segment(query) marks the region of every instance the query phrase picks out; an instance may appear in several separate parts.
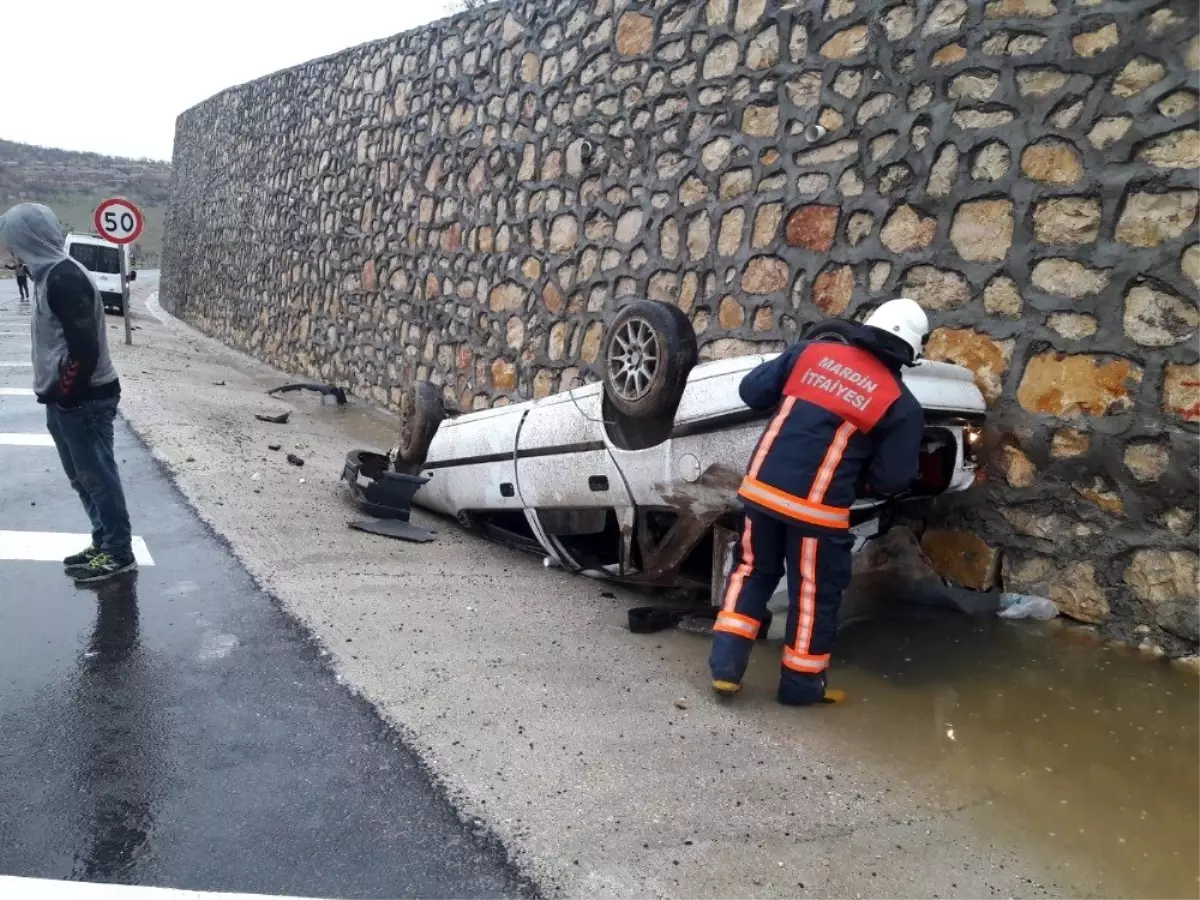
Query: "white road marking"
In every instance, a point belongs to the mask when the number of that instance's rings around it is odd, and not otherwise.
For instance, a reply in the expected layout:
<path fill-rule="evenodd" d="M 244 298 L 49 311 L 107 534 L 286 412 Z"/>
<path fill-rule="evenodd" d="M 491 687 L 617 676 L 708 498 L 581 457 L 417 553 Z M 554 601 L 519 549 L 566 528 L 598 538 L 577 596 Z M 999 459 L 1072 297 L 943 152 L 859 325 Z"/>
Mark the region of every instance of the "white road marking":
<path fill-rule="evenodd" d="M 0 530 L 0 560 L 46 562 L 61 561 L 64 557 L 78 552 L 91 543 L 91 535 L 66 533 L 13 531 Z M 132 542 L 135 558 L 140 566 L 155 566 L 154 561 L 143 538 L 135 535 Z M 5 896 L 1 890 L 0 896 Z"/>
<path fill-rule="evenodd" d="M 53 438 L 47 433 L 0 433 L 0 446 L 54 447 Z"/>
<path fill-rule="evenodd" d="M 100 884 L 5 876 L 0 876 L 0 896 L 18 898 L 22 900 L 266 900 L 266 895 L 258 895 L 208 892 L 167 888 L 140 887 L 111 884 Z M 274 896 L 270 900 L 300 900 L 293 897 Z"/>
<path fill-rule="evenodd" d="M 31 397 L 35 396 L 33 389 L 24 388 L 0 387 L 0 397 L 8 396 L 21 397 Z"/>

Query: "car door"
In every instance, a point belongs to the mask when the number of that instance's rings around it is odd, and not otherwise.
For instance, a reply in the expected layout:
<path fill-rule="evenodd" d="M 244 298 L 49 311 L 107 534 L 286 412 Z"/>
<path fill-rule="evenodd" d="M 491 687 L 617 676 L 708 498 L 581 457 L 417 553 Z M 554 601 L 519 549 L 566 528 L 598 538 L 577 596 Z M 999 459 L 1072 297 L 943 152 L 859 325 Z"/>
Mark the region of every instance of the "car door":
<path fill-rule="evenodd" d="M 516 473 L 519 496 L 543 542 L 559 562 L 571 568 L 586 570 L 596 568 L 619 571 L 623 563 L 622 536 L 627 534 L 632 504 L 620 472 L 605 443 L 602 415 L 602 385 L 594 384 L 533 402 L 521 426 L 517 442 Z"/>

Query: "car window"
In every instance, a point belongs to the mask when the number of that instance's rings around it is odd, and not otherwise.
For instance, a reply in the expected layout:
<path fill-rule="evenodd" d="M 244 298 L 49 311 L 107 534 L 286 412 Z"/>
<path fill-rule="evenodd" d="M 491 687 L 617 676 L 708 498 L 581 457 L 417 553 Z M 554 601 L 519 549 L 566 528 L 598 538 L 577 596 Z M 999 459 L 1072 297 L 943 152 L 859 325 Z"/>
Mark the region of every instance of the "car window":
<path fill-rule="evenodd" d="M 120 259 L 117 248 L 78 243 L 70 246 L 69 255 L 90 271 L 99 274 L 120 274 Z"/>

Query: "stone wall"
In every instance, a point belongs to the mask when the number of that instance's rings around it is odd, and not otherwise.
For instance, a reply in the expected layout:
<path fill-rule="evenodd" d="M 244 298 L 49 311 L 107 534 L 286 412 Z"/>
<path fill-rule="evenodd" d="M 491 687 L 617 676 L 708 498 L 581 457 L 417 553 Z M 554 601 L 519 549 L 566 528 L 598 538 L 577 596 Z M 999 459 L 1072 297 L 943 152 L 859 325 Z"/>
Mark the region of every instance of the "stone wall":
<path fill-rule="evenodd" d="M 392 405 L 411 378 L 433 378 L 465 409 L 541 396 L 593 377 L 604 323 L 627 297 L 649 296 L 677 304 L 693 318 L 706 358 L 781 347 L 803 322 L 823 316 L 857 316 L 898 293 L 918 298 L 936 323 L 928 355 L 970 365 L 992 407 L 991 484 L 943 505 L 923 540 L 942 569 L 968 585 L 1047 593 L 1080 620 L 1149 626 L 1156 643 L 1196 637 L 1198 356 L 1197 91 L 1200 50 L 1195 3 L 1155 0 L 790 0 L 525 0 L 498 5 L 331 56 L 224 92 L 179 117 L 163 277 L 164 304 L 205 331 L 286 369 L 340 383 L 378 404 Z M 816 123 L 828 133 L 809 144 L 803 132 Z"/>

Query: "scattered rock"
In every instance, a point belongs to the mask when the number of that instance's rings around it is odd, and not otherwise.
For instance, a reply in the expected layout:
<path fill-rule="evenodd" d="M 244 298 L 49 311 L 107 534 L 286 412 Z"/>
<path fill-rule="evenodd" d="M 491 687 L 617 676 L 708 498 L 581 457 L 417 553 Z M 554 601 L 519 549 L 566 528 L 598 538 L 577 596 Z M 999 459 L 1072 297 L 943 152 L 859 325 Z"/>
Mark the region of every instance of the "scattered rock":
<path fill-rule="evenodd" d="M 305 465 L 305 461 L 301 458 L 293 453 L 289 453 L 286 457 L 288 463 L 297 467 L 302 467 Z"/>

